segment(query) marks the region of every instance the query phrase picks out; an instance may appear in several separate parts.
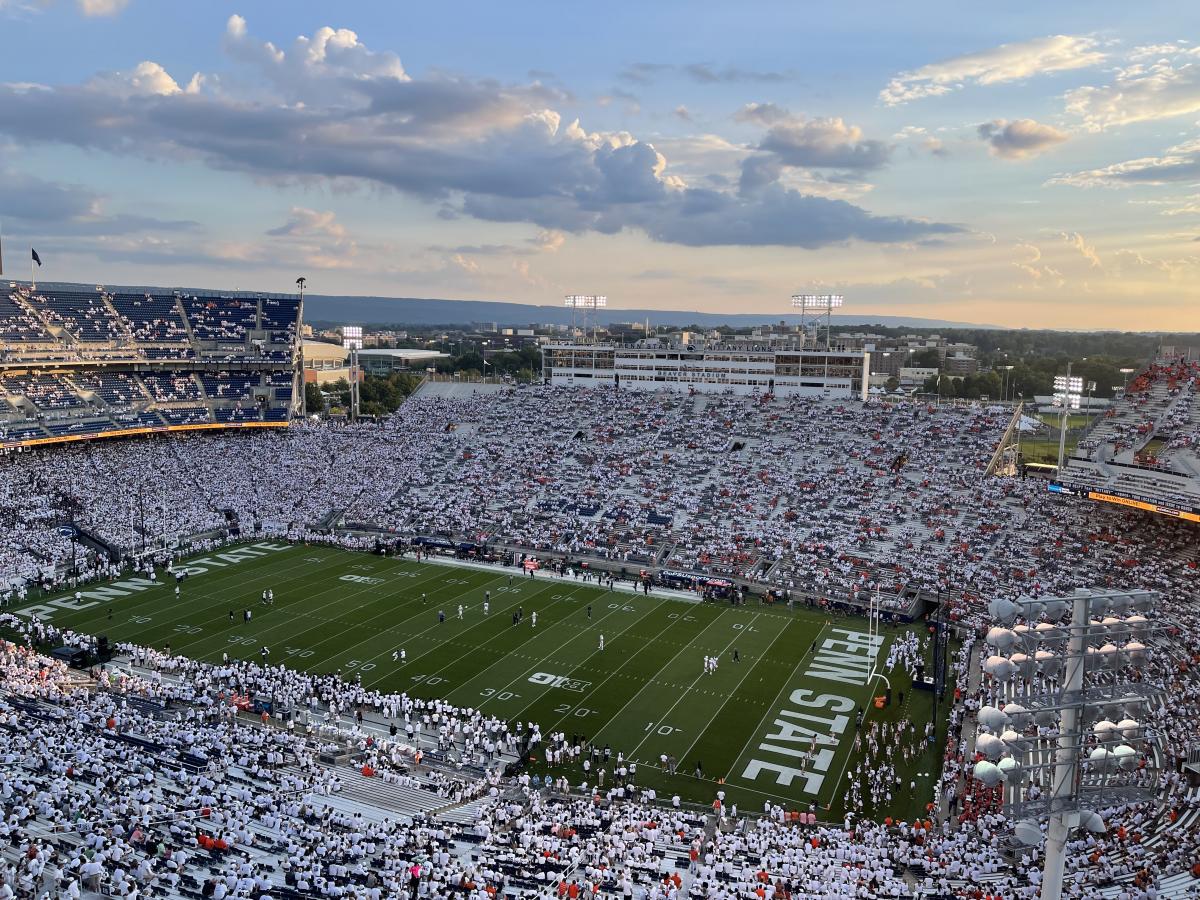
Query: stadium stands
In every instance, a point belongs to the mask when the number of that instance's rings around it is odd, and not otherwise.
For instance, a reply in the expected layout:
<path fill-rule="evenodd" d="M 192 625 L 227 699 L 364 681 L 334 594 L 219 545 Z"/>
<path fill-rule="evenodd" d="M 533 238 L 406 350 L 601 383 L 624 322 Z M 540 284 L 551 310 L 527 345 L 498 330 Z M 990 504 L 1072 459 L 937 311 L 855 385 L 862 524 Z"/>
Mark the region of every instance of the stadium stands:
<path fill-rule="evenodd" d="M 356 426 L 303 423 L 281 432 L 214 432 L 135 442 L 92 442 L 20 453 L 0 467 L 0 572 L 17 597 L 37 583 L 61 583 L 72 548 L 55 527 L 68 518 L 120 547 L 222 533 L 231 519 L 297 538 L 318 539 L 311 527 L 332 509 L 405 535 L 445 535 L 663 572 L 726 576 L 757 589 L 780 588 L 831 599 L 914 588 L 941 592 L 968 635 L 985 628 L 981 600 L 1095 584 L 1161 590 L 1188 648 L 1200 634 L 1198 543 L 1191 524 L 1048 493 L 1043 482 L 980 477 L 1006 421 L 1006 411 L 971 404 L 942 407 L 641 394 L 633 404 L 582 390 L 534 388 L 450 400 L 416 397 L 386 422 Z M 1006 844 L 1006 824 L 969 776 L 975 758 L 952 736 L 934 805 L 950 812 L 929 825 L 870 822 L 867 814 L 889 783 L 888 757 L 921 736 L 910 729 L 864 733 L 871 763 L 848 792 L 849 822 L 811 822 L 776 806 L 742 812 L 665 807 L 633 786 L 541 786 L 497 772 L 531 734 L 465 710 L 433 709 L 457 724 L 447 730 L 424 727 L 429 711 L 405 696 L 381 696 L 337 679 L 247 663 L 212 666 L 123 645 L 119 668 L 92 684 L 24 648 L 0 648 L 0 722 L 11 747 L 0 785 L 8 840 L 0 855 L 0 877 L 22 890 L 73 879 L 113 895 L 188 897 L 223 895 L 406 897 L 412 865 L 420 865 L 420 896 L 544 896 L 574 882 L 612 897 L 883 896 L 1036 896 L 1040 859 Z M 1188 655 L 1156 658 L 1146 675 L 1174 698 L 1153 713 L 1173 749 L 1156 805 L 1112 811 L 1126 829 L 1073 840 L 1067 896 L 1136 896 L 1158 880 L 1159 896 L 1183 896 L 1194 888 L 1200 802 L 1179 765 L 1200 750 L 1200 684 Z M 219 379 L 191 372 L 182 388 L 160 375 L 65 379 L 108 407 L 141 382 L 156 405 L 145 413 L 173 423 L 252 414 L 244 400 L 207 406 L 226 384 L 243 395 L 245 368 Z M 978 674 L 981 646 L 967 642 L 954 662 L 953 736 L 996 689 Z M 233 694 L 270 695 L 292 714 L 266 724 L 229 706 Z M 91 643 L 42 623 L 9 619 L 5 624 L 41 646 Z M 415 764 L 414 749 L 465 756 L 466 766 Z M 112 563 L 87 552 L 80 568 L 92 576 L 115 572 Z M 129 512 L 143 493 L 152 499 L 134 522 Z M 563 746 L 564 736 L 537 734 L 544 747 Z M 257 376 L 264 392 L 276 389 L 276 373 Z M 895 664 L 911 666 L 910 648 L 899 647 Z M 397 723 L 405 737 L 391 741 L 386 722 Z M 348 721 L 359 707 L 376 723 Z M 344 749 L 355 763 L 329 762 Z"/>
<path fill-rule="evenodd" d="M 1160 360 L 1150 365 L 1128 385 L 1124 398 L 1093 424 L 1064 468 L 1059 481 L 1067 487 L 1084 494 L 1091 492 L 1144 504 L 1143 508 L 1160 508 L 1164 512 L 1200 517 L 1200 399 L 1200 363 L 1177 360 Z"/>
<path fill-rule="evenodd" d="M 0 445 L 6 448 L 131 430 L 203 425 L 214 427 L 280 426 L 286 424 L 300 403 L 297 391 L 299 300 L 291 298 L 232 297 L 60 290 L 50 287 L 35 292 L 15 287 L 0 296 L 0 334 L 4 334 L 4 349 L 0 356 L 0 386 L 18 417 L 0 409 Z M 259 407 L 254 393 L 259 387 L 267 400 Z"/>

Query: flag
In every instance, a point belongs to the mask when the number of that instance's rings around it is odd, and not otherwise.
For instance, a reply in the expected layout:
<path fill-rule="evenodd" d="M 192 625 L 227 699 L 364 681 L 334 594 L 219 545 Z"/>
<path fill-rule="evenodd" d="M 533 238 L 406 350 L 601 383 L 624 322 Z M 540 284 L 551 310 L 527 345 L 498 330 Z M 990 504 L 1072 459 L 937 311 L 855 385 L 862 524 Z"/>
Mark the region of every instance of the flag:
<path fill-rule="evenodd" d="M 32 262 L 36 263 L 40 267 L 42 266 L 42 262 L 36 250 L 37 249 L 32 249 Z"/>

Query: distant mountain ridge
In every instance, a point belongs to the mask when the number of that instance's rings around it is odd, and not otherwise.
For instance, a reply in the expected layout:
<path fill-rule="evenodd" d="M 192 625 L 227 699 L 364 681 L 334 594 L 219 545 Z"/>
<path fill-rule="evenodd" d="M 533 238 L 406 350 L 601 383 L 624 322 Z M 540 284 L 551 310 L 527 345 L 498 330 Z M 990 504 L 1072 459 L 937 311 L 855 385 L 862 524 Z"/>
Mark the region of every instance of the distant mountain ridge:
<path fill-rule="evenodd" d="M 448 300 L 444 299 L 311 295 L 305 297 L 305 319 L 310 322 L 348 323 L 378 325 L 463 325 L 482 322 L 495 323 L 500 326 L 527 326 L 533 324 L 569 324 L 583 321 L 568 308 L 501 301 Z M 798 318 L 788 310 L 783 314 L 732 314 L 646 309 L 623 309 L 610 307 L 599 312 L 593 319 L 600 325 L 615 322 L 643 322 L 649 319 L 651 325 L 693 325 L 711 327 L 722 325 L 741 327 L 778 323 L 782 318 L 794 323 Z M 840 326 L 854 324 L 925 328 L 969 327 L 990 328 L 994 326 L 903 316 L 889 316 L 867 313 L 862 315 L 838 314 L 832 315 L 832 324 Z"/>
<path fill-rule="evenodd" d="M 416 326 L 460 326 L 487 322 L 507 327 L 549 324 L 566 325 L 583 320 L 566 307 L 528 304 L 516 302 L 369 296 L 308 294 L 305 298 L 305 321 L 312 323 Z M 744 327 L 776 323 L 783 319 L 794 323 L 798 318 L 787 308 L 776 314 L 735 314 L 664 310 L 607 308 L 594 317 L 597 324 L 649 321 L 652 326 L 677 325 Z M 927 328 L 1001 328 L 998 326 L 906 316 L 843 313 L 831 316 L 832 325 L 844 326 L 850 325 Z M 239 294 L 259 296 L 270 292 L 235 291 L 209 288 L 132 285 L 103 285 L 106 291 L 166 293 L 178 290 L 187 293 L 235 296 Z M 41 290 L 95 290 L 96 283 L 41 282 Z"/>

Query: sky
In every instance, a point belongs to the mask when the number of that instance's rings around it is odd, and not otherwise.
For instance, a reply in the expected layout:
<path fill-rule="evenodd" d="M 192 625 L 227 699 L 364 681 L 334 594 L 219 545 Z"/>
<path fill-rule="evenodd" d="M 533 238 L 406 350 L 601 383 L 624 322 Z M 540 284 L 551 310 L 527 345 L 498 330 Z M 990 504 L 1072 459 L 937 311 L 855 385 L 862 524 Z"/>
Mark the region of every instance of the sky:
<path fill-rule="evenodd" d="M 567 293 L 605 293 L 610 307 L 790 314 L 791 293 L 843 293 L 846 314 L 908 315 L 1019 327 L 1200 331 L 1200 3 L 1013 2 L 986 11 L 962 2 L 682 2 L 586 4 L 557 2 L 356 3 L 111 0 L 0 0 L 0 216 L 8 277 L 26 277 L 30 246 L 44 259 L 40 279 L 287 292 L 301 275 L 315 293 L 500 300 L 557 305 Z"/>

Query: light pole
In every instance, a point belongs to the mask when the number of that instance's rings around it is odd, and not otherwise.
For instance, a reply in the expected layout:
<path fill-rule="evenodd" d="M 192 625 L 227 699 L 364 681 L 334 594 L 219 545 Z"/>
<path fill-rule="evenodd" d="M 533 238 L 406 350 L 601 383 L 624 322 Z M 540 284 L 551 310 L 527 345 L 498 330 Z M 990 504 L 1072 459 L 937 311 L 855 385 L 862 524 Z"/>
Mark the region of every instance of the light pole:
<path fill-rule="evenodd" d="M 301 399 L 302 417 L 307 418 L 307 394 L 306 389 L 303 344 L 303 336 L 299 334 L 299 366 L 301 382 Z M 303 322 L 303 308 L 304 292 L 307 281 L 305 277 L 301 276 L 296 279 L 296 285 L 299 291 L 300 303 L 300 321 Z M 289 417 L 292 411 L 289 410 Z"/>
<path fill-rule="evenodd" d="M 1127 389 L 1128 376 L 1136 371 L 1136 369 L 1127 367 L 1119 369 L 1123 376 L 1123 383 L 1121 389 L 1122 399 Z"/>
<path fill-rule="evenodd" d="M 359 414 L 359 377 L 358 352 L 363 346 L 363 330 L 362 326 L 347 325 L 342 327 L 343 348 L 349 351 L 350 399 L 350 418 L 352 422 L 356 422 Z"/>
<path fill-rule="evenodd" d="M 1017 841 L 1035 847 L 1043 838 L 1040 821 L 1048 818 L 1041 896 L 1044 900 L 1058 900 L 1062 891 L 1066 846 L 1071 830 L 1081 828 L 1098 834 L 1108 831 L 1097 810 L 1148 800 L 1155 792 L 1164 736 L 1140 722 L 1160 700 L 1163 692 L 1140 677 L 1139 671 L 1150 657 L 1146 642 L 1169 634 L 1170 622 L 1152 622 L 1145 617 L 1160 597 L 1149 591 L 1114 591 L 1081 588 L 1064 597 L 993 599 L 987 609 L 996 624 L 985 637 L 993 653 L 984 662 L 984 671 L 998 683 L 998 695 L 1007 700 L 1002 707 L 988 705 L 979 709 L 976 749 L 985 758 L 975 765 L 973 777 L 987 788 L 1007 787 L 1006 814 L 1019 821 L 1013 830 Z M 1035 800 L 1026 798 L 1025 785 L 1035 774 L 1039 782 L 1049 781 L 1049 791 Z"/>
<path fill-rule="evenodd" d="M 791 298 L 792 307 L 800 310 L 802 330 L 807 333 L 808 323 L 812 323 L 815 333 L 819 338 L 819 322 L 822 315 L 825 319 L 825 342 L 824 347 L 825 357 L 824 364 L 825 390 L 828 390 L 829 366 L 829 356 L 831 349 L 831 317 L 833 309 L 843 307 L 844 295 L 793 294 Z"/>
<path fill-rule="evenodd" d="M 564 298 L 565 306 L 573 310 L 572 331 L 575 327 L 575 312 L 583 310 L 584 332 L 586 336 L 589 314 L 600 308 L 607 308 L 607 297 L 603 295 L 568 295 Z M 595 324 L 593 320 L 593 344 L 595 340 Z"/>
<path fill-rule="evenodd" d="M 1080 406 L 1083 383 L 1082 377 L 1071 375 L 1071 363 L 1068 361 L 1066 376 L 1054 376 L 1054 404 L 1061 407 L 1060 430 L 1057 470 L 1057 476 L 1061 477 L 1064 462 L 1066 435 L 1069 414 L 1072 409 L 1078 410 Z"/>
<path fill-rule="evenodd" d="M 1000 366 L 1005 372 L 1002 389 L 1002 401 L 1007 401 L 1008 397 L 1008 390 L 1010 386 L 1009 378 L 1011 374 L 1011 372 L 1016 366 L 1009 364 Z"/>

